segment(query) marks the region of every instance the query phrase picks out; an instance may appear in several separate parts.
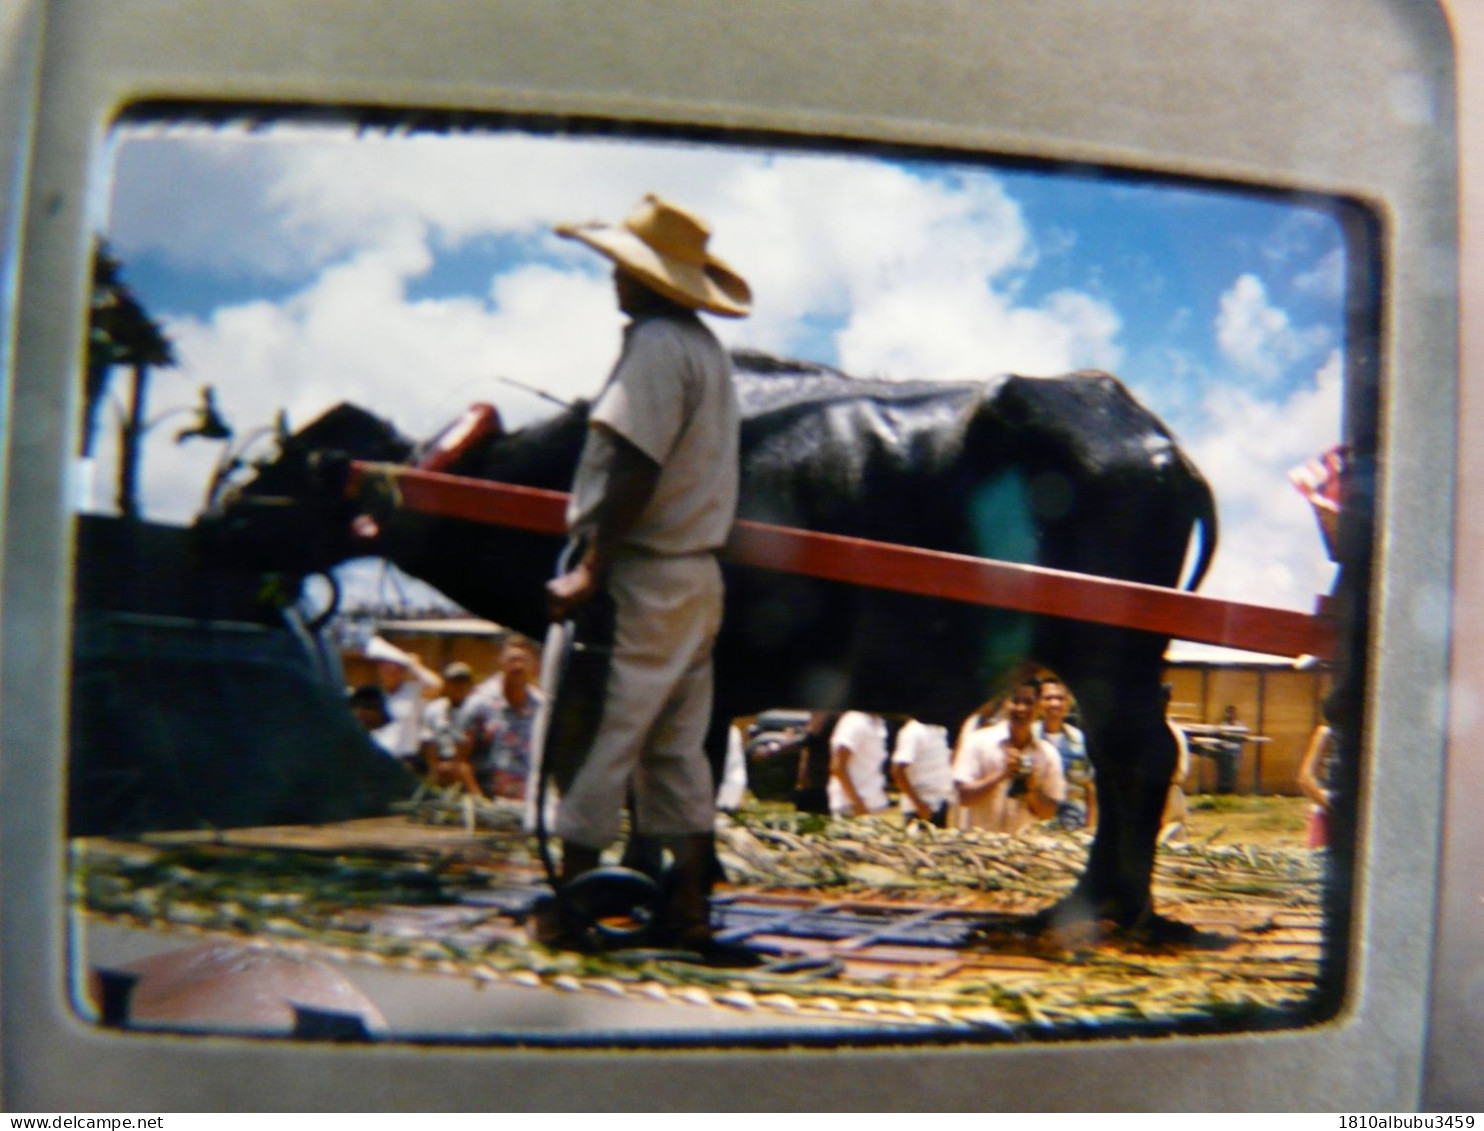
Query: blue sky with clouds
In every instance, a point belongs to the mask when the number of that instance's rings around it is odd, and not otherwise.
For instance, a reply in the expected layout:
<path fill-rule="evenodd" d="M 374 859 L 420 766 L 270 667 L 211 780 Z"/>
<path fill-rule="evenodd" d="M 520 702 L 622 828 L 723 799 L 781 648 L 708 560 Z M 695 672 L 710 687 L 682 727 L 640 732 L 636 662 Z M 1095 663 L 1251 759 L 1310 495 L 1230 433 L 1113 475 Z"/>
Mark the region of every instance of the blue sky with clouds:
<path fill-rule="evenodd" d="M 715 227 L 714 247 L 750 280 L 757 298 L 753 318 L 713 323 L 726 341 L 890 378 L 976 378 L 1008 371 L 1046 375 L 1086 366 L 1113 370 L 1172 428 L 1216 488 L 1224 543 L 1205 593 L 1309 611 L 1331 578 L 1311 511 L 1286 480 L 1288 470 L 1338 440 L 1343 355 L 1344 243 L 1339 225 L 1326 213 L 1269 195 L 980 164 L 502 133 L 398 136 L 296 126 L 249 133 L 178 126 L 129 128 L 116 134 L 111 179 L 99 219 L 136 293 L 172 336 L 182 364 L 155 377 L 152 409 L 187 403 L 208 382 L 240 434 L 285 410 L 300 425 L 342 398 L 367 404 L 415 436 L 432 432 L 472 400 L 494 400 L 513 426 L 551 411 L 545 401 L 494 380 L 502 374 L 569 398 L 597 391 L 616 352 L 620 327 L 604 260 L 550 233 L 555 222 L 621 218 L 643 193 L 656 190 L 705 214 Z M 199 506 L 215 452 L 172 445 L 167 428 L 151 433 L 144 471 L 144 508 L 154 518 L 187 522 Z M 97 500 L 108 500 L 112 456 L 99 450 Z"/>

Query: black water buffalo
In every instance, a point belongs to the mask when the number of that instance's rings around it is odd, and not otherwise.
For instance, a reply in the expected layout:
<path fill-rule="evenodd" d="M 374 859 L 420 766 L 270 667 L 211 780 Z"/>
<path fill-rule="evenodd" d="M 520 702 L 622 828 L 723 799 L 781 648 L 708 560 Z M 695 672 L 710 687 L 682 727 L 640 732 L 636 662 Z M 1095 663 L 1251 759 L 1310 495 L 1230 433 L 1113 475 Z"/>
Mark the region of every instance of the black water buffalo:
<path fill-rule="evenodd" d="M 823 367 L 740 352 L 734 357 L 743 407 L 741 518 L 1173 587 L 1178 585 L 1192 535 L 1201 532 L 1189 588 L 1197 584 L 1215 550 L 1215 512 L 1210 488 L 1164 427 L 1111 375 L 1088 371 L 1054 379 L 1006 376 L 983 382 L 889 382 L 857 380 Z M 729 719 L 772 707 L 854 708 L 906 714 L 956 727 L 1012 669 L 1029 660 L 1059 672 L 1077 696 L 1097 778 L 1100 818 L 1085 874 L 1052 917 L 1114 921 L 1120 928 L 1167 929 L 1151 908 L 1150 876 L 1160 813 L 1177 754 L 1165 721 L 1160 676 L 1167 639 L 1150 634 L 833 583 L 737 565 L 729 566 L 726 618 L 717 657 L 717 706 L 710 750 L 720 752 Z M 357 518 L 378 505 L 343 493 L 346 458 L 404 462 L 415 457 L 415 445 L 368 412 L 343 404 L 283 443 L 279 457 L 207 514 L 204 526 L 263 568 L 306 574 L 360 554 L 385 556 L 475 613 L 537 637 L 544 631 L 544 593 L 560 546 L 553 537 L 429 516 L 383 505 L 373 535 Z M 556 490 L 568 489 L 587 423 L 581 404 L 539 424 L 477 444 L 448 472 Z"/>

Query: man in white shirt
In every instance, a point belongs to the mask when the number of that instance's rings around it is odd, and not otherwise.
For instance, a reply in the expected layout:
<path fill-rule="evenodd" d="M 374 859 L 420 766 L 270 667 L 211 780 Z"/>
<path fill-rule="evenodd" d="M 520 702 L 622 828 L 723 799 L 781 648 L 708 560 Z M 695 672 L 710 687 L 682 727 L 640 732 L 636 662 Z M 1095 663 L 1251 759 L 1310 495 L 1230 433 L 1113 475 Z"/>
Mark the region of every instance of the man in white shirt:
<path fill-rule="evenodd" d="M 847 711 L 841 717 L 831 735 L 830 779 L 828 789 L 831 815 L 852 816 L 881 811 L 889 806 L 885 785 L 886 744 L 887 734 L 885 721 L 881 716 L 857 711 Z"/>
<path fill-rule="evenodd" d="M 467 663 L 455 662 L 444 668 L 443 675 L 445 695 L 427 704 L 424 710 L 423 758 L 432 781 L 437 785 L 459 785 L 467 792 L 477 796 L 485 795 L 474 772 L 485 742 L 485 728 L 489 711 L 487 704 L 473 697 L 473 672 Z"/>
<path fill-rule="evenodd" d="M 949 805 L 954 795 L 952 756 L 946 727 L 913 720 L 904 724 L 899 732 L 891 763 L 893 780 L 900 791 L 902 813 L 945 828 Z"/>
<path fill-rule="evenodd" d="M 1034 822 L 1055 817 L 1058 805 L 1066 799 L 1066 785 L 1059 756 L 1053 746 L 1036 736 L 1034 729 L 1040 692 L 1035 681 L 1025 681 L 1012 690 L 1003 722 L 977 729 L 966 738 L 955 756 L 954 775 L 960 809 L 960 826 L 1017 834 Z"/>
<path fill-rule="evenodd" d="M 374 636 L 367 645 L 364 654 L 376 664 L 378 680 L 385 695 L 385 705 L 390 720 L 371 735 L 379 745 L 413 772 L 421 775 L 425 768 L 422 763 L 423 717 L 428 695 L 442 691 L 443 681 L 440 676 L 423 665 L 419 656 L 403 651 L 379 636 Z"/>
<path fill-rule="evenodd" d="M 1036 734 L 1055 747 L 1061 759 L 1063 772 L 1067 784 L 1068 798 L 1058 815 L 1063 826 L 1069 828 L 1090 828 L 1096 824 L 1097 812 L 1094 778 L 1083 732 L 1065 720 L 1071 706 L 1070 695 L 1065 685 L 1057 678 L 1045 678 L 1040 681 L 1040 716 L 1035 725 Z"/>

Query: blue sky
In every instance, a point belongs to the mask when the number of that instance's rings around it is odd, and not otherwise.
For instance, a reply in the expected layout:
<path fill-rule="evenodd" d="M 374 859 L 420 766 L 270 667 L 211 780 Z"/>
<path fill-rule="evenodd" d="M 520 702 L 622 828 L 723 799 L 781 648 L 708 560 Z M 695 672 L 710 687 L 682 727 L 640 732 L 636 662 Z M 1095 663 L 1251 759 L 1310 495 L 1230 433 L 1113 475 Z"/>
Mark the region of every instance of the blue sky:
<path fill-rule="evenodd" d="M 1099 367 L 1115 372 L 1167 423 L 1214 484 L 1224 538 L 1206 593 L 1309 611 L 1332 577 L 1310 511 L 1288 482 L 1286 471 L 1338 440 L 1343 352 L 1344 242 L 1337 222 L 1275 195 L 975 164 L 496 133 L 406 137 L 297 126 L 249 133 L 177 126 L 120 131 L 99 219 L 136 293 L 172 336 L 182 364 L 154 380 L 153 411 L 188 403 L 206 382 L 240 434 L 285 410 L 299 425 L 343 398 L 367 404 L 415 436 L 432 432 L 472 400 L 493 400 L 513 426 L 551 411 L 544 401 L 494 380 L 502 374 L 569 398 L 596 392 L 617 349 L 619 328 L 605 261 L 550 232 L 554 222 L 621 218 L 643 193 L 656 190 L 701 212 L 715 225 L 714 247 L 748 278 L 758 299 L 752 319 L 713 322 L 727 342 L 825 362 L 862 376 L 957 379 Z M 215 452 L 172 445 L 166 428 L 151 434 L 144 471 L 144 507 L 155 518 L 188 522 L 199 505 Z M 109 499 L 110 456 L 99 450 L 99 504 Z"/>

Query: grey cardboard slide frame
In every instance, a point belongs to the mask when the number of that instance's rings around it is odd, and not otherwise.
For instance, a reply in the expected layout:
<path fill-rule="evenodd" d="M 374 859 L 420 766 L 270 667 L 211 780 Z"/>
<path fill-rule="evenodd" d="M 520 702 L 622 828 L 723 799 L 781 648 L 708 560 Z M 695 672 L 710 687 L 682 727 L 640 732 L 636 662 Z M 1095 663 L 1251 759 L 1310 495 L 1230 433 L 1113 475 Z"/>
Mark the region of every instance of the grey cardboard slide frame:
<path fill-rule="evenodd" d="M 570 4 L 538 0 L 412 0 L 228 3 L 223 0 L 21 0 L 0 17 L 0 206 L 5 450 L 0 675 L 0 1092 L 7 1110 L 112 1110 L 621 1108 L 1268 1109 L 1390 1110 L 1419 1104 L 1437 879 L 1447 666 L 1446 610 L 1450 588 L 1457 298 L 1452 46 L 1441 10 L 1412 0 L 1295 0 L 1268 6 L 1164 0 L 1004 0 L 993 4 L 687 0 Z M 105 137 L 123 107 L 151 98 L 563 115 L 928 146 L 1223 180 L 1354 198 L 1381 218 L 1381 471 L 1352 983 L 1334 1021 L 1284 1033 L 1040 1045 L 819 1051 L 533 1051 L 387 1047 L 349 1049 L 230 1039 L 166 1040 L 96 1031 L 69 1009 L 63 818 L 71 540 L 66 455 L 75 445 L 90 243 L 85 207 L 106 174 Z"/>
<path fill-rule="evenodd" d="M 1484 742 L 1479 741 L 1484 718 L 1477 709 L 1484 680 L 1480 632 L 1484 629 L 1484 581 L 1471 566 L 1484 518 L 1484 447 L 1476 440 L 1484 431 L 1480 393 L 1484 384 L 1484 112 L 1484 7 L 1475 0 L 1455 0 L 1447 5 L 1457 56 L 1459 121 L 1460 225 L 1460 342 L 1458 488 L 1456 495 L 1455 573 L 1451 620 L 1453 667 L 1450 677 L 1450 724 L 1444 792 L 1444 819 L 1432 989 L 1422 1106 L 1426 1110 L 1478 1110 L 1484 1106 L 1484 904 L 1484 826 L 1472 817 L 1484 803 Z"/>

